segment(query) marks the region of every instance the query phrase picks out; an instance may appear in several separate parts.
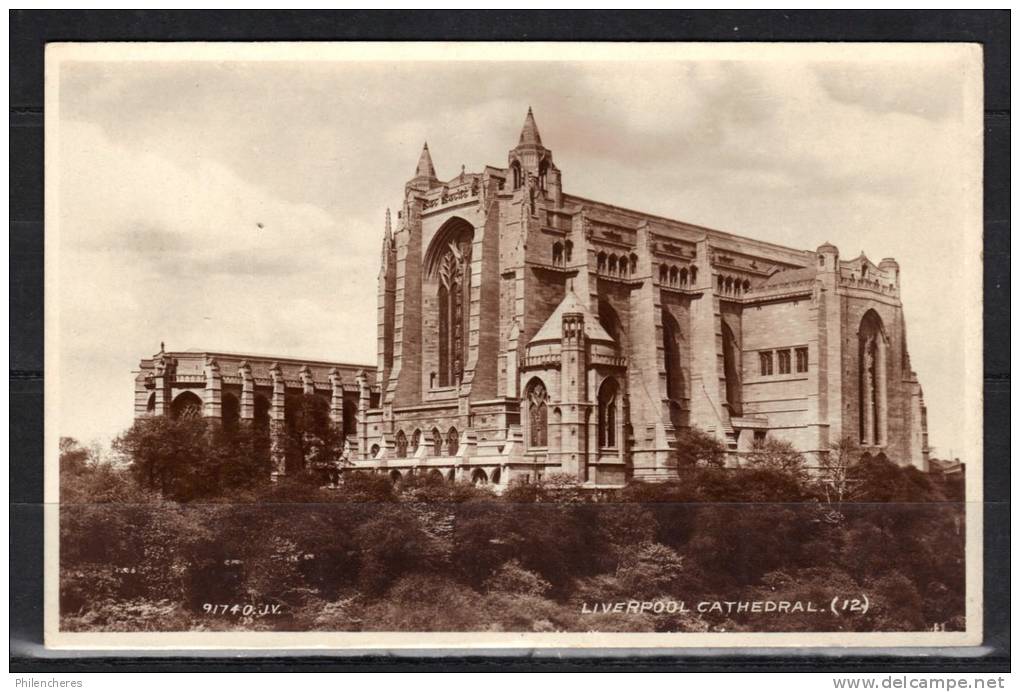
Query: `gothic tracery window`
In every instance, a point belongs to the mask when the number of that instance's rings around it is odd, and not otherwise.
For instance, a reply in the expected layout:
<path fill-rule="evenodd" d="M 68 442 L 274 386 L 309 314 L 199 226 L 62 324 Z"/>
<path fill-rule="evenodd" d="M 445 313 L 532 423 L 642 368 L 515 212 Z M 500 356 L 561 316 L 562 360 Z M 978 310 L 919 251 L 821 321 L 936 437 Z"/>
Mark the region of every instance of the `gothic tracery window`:
<path fill-rule="evenodd" d="M 447 452 L 449 456 L 456 456 L 459 448 L 459 434 L 455 427 L 451 427 L 448 432 L 446 437 L 447 445 Z"/>
<path fill-rule="evenodd" d="M 403 430 L 397 432 L 395 443 L 396 453 L 397 458 L 402 458 L 407 456 L 408 444 L 407 438 Z"/>
<path fill-rule="evenodd" d="M 548 443 L 548 416 L 547 393 L 543 384 L 536 380 L 529 388 L 527 396 L 529 435 L 528 443 L 530 447 L 546 447 Z"/>
<path fill-rule="evenodd" d="M 600 448 L 615 448 L 617 444 L 617 410 L 618 388 L 615 381 L 611 378 L 607 378 L 600 388 L 598 398 L 598 436 Z"/>
<path fill-rule="evenodd" d="M 886 387 L 887 345 L 881 319 L 872 309 L 862 319 L 859 331 L 859 379 L 860 435 L 862 444 L 879 446 L 886 444 L 887 434 L 887 400 Z"/>
<path fill-rule="evenodd" d="M 450 242 L 439 261 L 437 271 L 439 282 L 438 296 L 439 350 L 439 362 L 438 385 L 444 387 L 457 385 L 462 380 L 465 356 L 465 314 L 469 299 L 471 242 L 469 237 L 461 237 L 458 241 Z"/>
<path fill-rule="evenodd" d="M 443 452 L 443 437 L 438 429 L 434 428 L 432 431 L 432 436 L 433 456 L 442 456 Z"/>

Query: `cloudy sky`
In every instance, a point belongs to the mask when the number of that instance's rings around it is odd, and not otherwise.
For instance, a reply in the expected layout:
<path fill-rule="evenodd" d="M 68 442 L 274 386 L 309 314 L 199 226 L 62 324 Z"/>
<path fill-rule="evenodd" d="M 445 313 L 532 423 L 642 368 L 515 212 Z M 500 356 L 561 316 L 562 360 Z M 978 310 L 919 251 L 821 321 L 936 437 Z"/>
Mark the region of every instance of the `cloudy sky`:
<path fill-rule="evenodd" d="M 57 165 L 59 244 L 59 404 L 61 433 L 104 442 L 131 423 L 134 366 L 165 342 L 169 350 L 195 347 L 374 363 L 376 279 L 385 208 L 399 208 L 404 182 L 412 175 L 423 141 L 427 140 L 440 178 L 504 163 L 530 105 L 570 193 L 809 250 L 828 240 L 848 259 L 863 251 L 875 261 L 891 255 L 901 263 L 910 352 L 927 397 L 931 441 L 941 455 L 965 446 L 958 420 L 963 393 L 965 288 L 975 281 L 972 221 L 978 187 L 968 173 L 978 160 L 965 95 L 980 72 L 961 52 L 930 51 L 890 60 L 859 51 L 853 61 L 823 56 L 721 59 L 617 60 L 512 61 L 168 60 L 68 60 L 60 65 Z"/>

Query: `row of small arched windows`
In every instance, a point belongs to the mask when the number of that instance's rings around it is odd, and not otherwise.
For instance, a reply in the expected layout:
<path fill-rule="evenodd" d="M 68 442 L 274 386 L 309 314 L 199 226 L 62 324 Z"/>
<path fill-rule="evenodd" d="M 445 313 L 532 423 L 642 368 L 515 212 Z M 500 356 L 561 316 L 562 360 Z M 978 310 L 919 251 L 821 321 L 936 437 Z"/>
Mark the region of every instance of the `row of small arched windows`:
<path fill-rule="evenodd" d="M 751 285 L 749 280 L 736 278 L 722 275 L 718 275 L 717 280 L 717 289 L 720 294 L 729 295 L 740 295 L 750 290 Z"/>
<path fill-rule="evenodd" d="M 624 255 L 619 255 L 612 253 L 599 252 L 596 258 L 597 268 L 598 272 L 613 276 L 628 277 L 635 274 L 637 270 L 637 261 L 638 259 L 636 254 Z"/>
<path fill-rule="evenodd" d="M 553 244 L 552 251 L 552 261 L 554 266 L 563 266 L 572 261 L 572 257 L 573 243 L 568 240 L 564 243 L 558 241 Z"/>
<path fill-rule="evenodd" d="M 459 435 L 456 427 L 451 427 L 444 436 L 437 428 L 433 428 L 430 435 L 431 456 L 455 456 L 459 448 Z M 409 456 L 408 451 L 413 455 L 421 443 L 422 430 L 414 430 L 410 441 L 403 430 L 399 430 L 395 437 L 396 457 L 401 458 Z"/>
<path fill-rule="evenodd" d="M 500 482 L 501 476 L 500 468 L 493 469 L 491 477 L 486 473 L 484 469 L 478 468 L 473 469 L 471 476 L 471 482 L 475 485 L 487 485 L 491 483 L 497 486 Z M 444 478 L 443 472 L 438 469 L 433 469 L 428 472 L 428 477 L 434 481 L 443 481 L 454 482 L 456 478 L 456 474 L 454 469 L 450 469 Z M 391 482 L 396 485 L 403 481 L 403 475 L 398 469 L 393 469 L 388 474 Z M 411 473 L 415 473 L 412 468 Z"/>
<path fill-rule="evenodd" d="M 697 276 L 697 268 L 693 266 L 689 268 L 662 264 L 659 268 L 659 284 L 674 287 L 685 287 L 695 285 Z"/>

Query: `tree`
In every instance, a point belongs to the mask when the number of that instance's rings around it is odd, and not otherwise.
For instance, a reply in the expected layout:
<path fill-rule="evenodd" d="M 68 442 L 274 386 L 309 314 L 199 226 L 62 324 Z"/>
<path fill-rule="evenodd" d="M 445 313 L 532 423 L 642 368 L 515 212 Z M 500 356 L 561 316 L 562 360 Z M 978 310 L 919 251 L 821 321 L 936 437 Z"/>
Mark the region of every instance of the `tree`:
<path fill-rule="evenodd" d="M 113 442 L 113 448 L 129 460 L 131 473 L 140 485 L 160 493 L 164 498 L 184 502 L 200 498 L 214 498 L 225 494 L 236 495 L 239 490 L 256 488 L 268 483 L 270 462 L 265 441 L 265 431 L 242 425 L 235 430 L 225 430 L 216 423 L 202 418 L 175 418 L 159 416 L 139 419 Z"/>
<path fill-rule="evenodd" d="M 894 502 L 905 503 L 938 501 L 946 499 L 928 476 L 912 467 L 903 468 L 890 461 L 883 455 L 863 457 L 852 469 L 855 482 L 852 493 L 853 500 L 867 502 Z"/>
<path fill-rule="evenodd" d="M 512 559 L 500 566 L 484 583 L 485 590 L 489 592 L 534 596 L 542 597 L 552 588 L 550 583 L 534 572 L 524 569 L 516 559 Z"/>
<path fill-rule="evenodd" d="M 756 441 L 746 458 L 747 464 L 751 468 L 772 470 L 787 474 L 800 481 L 805 478 L 805 458 L 791 443 L 785 440 L 769 438 L 762 441 Z"/>
<path fill-rule="evenodd" d="M 665 593 L 674 593 L 683 588 L 685 577 L 684 558 L 674 550 L 661 544 L 646 542 L 635 547 L 617 571 L 616 577 L 624 593 L 629 594 L 629 598 L 650 598 Z"/>
<path fill-rule="evenodd" d="M 324 480 L 322 472 L 332 468 L 342 454 L 343 438 L 342 433 L 330 418 L 329 403 L 321 397 L 311 394 L 304 394 L 288 398 L 286 412 L 288 471 L 293 472 L 306 468 L 321 472 L 312 475 L 311 480 L 316 483 Z"/>
<path fill-rule="evenodd" d="M 210 452 L 205 421 L 200 418 L 185 418 L 175 419 L 165 416 L 137 419 L 131 428 L 114 440 L 113 448 L 130 459 L 132 474 L 144 486 L 157 491 L 165 497 L 179 501 L 186 501 L 218 491 L 215 481 L 215 465 L 210 462 Z"/>
<path fill-rule="evenodd" d="M 80 444 L 78 440 L 72 437 L 61 437 L 59 441 L 59 453 L 60 473 L 77 474 L 84 471 L 89 460 L 89 451 Z"/>
<path fill-rule="evenodd" d="M 845 437 L 832 444 L 829 451 L 821 455 L 821 474 L 819 480 L 827 503 L 839 505 L 843 503 L 849 496 L 855 483 L 852 472 L 852 468 L 860 454 L 860 450 L 850 437 Z"/>
<path fill-rule="evenodd" d="M 726 450 L 722 443 L 715 437 L 695 427 L 681 428 L 677 433 L 677 454 L 680 467 L 714 466 L 721 467 L 725 464 Z"/>
<path fill-rule="evenodd" d="M 403 631 L 407 632 L 436 631 L 476 631 L 484 629 L 490 621 L 484 599 L 475 591 L 446 577 L 436 574 L 413 574 L 402 578 L 381 598 L 365 611 L 365 629 L 379 631 Z"/>
<path fill-rule="evenodd" d="M 361 567 L 359 581 L 362 591 L 372 595 L 379 594 L 388 588 L 393 582 L 409 572 L 422 568 L 428 553 L 428 539 L 411 514 L 398 505 L 379 504 L 372 509 L 368 519 L 353 530 L 358 547 Z"/>

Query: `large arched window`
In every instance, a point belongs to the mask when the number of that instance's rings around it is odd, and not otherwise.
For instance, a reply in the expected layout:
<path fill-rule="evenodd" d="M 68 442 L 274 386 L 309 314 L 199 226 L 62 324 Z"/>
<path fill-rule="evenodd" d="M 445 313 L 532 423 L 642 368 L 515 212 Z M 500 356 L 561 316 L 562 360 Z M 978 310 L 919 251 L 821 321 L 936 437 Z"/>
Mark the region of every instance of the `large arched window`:
<path fill-rule="evenodd" d="M 472 244 L 474 234 L 473 227 L 464 219 L 454 218 L 447 222 L 436 235 L 426 256 L 426 270 L 429 277 L 435 281 L 437 294 L 438 358 L 438 386 L 444 387 L 457 385 L 462 378 L 466 355 L 466 325 L 469 319 Z"/>
<path fill-rule="evenodd" d="M 459 435 L 457 430 L 455 427 L 451 427 L 448 431 L 446 436 L 447 452 L 449 456 L 456 456 L 459 449 Z"/>
<path fill-rule="evenodd" d="M 887 444 L 887 341 L 882 320 L 874 310 L 869 310 L 862 319 L 858 333 L 859 339 L 859 385 L 860 433 L 861 444 L 871 446 L 879 446 Z"/>
<path fill-rule="evenodd" d="M 416 454 L 418 450 L 421 443 L 422 434 L 420 429 L 416 429 L 413 433 L 411 438 L 410 447 L 410 451 L 412 455 Z"/>
<path fill-rule="evenodd" d="M 618 387 L 615 380 L 610 377 L 605 380 L 599 390 L 598 399 L 598 439 L 600 448 L 617 448 L 618 400 L 619 396 Z"/>
<path fill-rule="evenodd" d="M 741 357 L 739 345 L 730 327 L 723 321 L 722 326 L 724 369 L 726 388 L 726 400 L 731 416 L 742 416 L 741 375 Z"/>
<path fill-rule="evenodd" d="M 443 452 L 443 436 L 437 428 L 433 428 L 431 435 L 432 439 L 432 448 L 433 456 L 442 456 Z"/>
<path fill-rule="evenodd" d="M 395 441 L 396 455 L 399 458 L 407 457 L 408 445 L 408 441 L 406 435 L 403 430 L 399 430 L 396 435 Z"/>
<path fill-rule="evenodd" d="M 203 406 L 202 401 L 194 392 L 186 391 L 177 396 L 172 402 L 171 411 L 172 418 L 177 419 L 201 418 Z"/>
<path fill-rule="evenodd" d="M 663 310 L 662 315 L 664 359 L 667 397 L 672 401 L 680 402 L 685 396 L 685 386 L 683 368 L 681 333 L 680 328 L 676 320 L 670 312 Z"/>
<path fill-rule="evenodd" d="M 534 448 L 545 448 L 548 444 L 548 396 L 544 385 L 540 380 L 536 379 L 529 384 L 526 395 L 526 402 L 528 418 L 528 446 Z"/>

